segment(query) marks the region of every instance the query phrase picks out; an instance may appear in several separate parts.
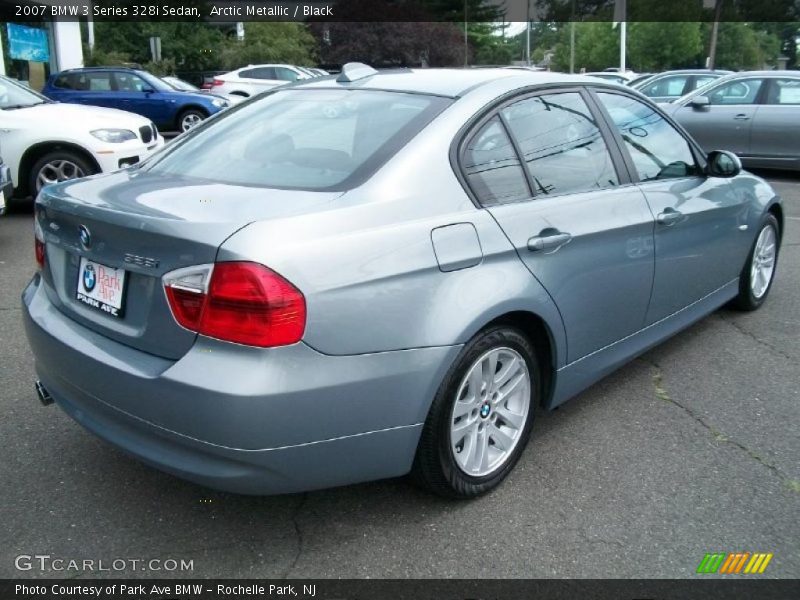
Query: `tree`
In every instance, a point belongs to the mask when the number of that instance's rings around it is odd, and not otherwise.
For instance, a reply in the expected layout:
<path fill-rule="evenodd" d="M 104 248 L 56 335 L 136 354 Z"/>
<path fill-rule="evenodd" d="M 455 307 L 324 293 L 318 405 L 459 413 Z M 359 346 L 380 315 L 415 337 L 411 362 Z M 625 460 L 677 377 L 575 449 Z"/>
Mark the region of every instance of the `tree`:
<path fill-rule="evenodd" d="M 717 47 L 716 66 L 720 68 L 733 70 L 750 69 L 758 69 L 775 64 L 780 51 L 781 41 L 776 35 L 763 30 L 759 24 L 755 23 L 729 22 L 720 22 L 719 27 Z M 709 35 L 710 24 L 703 24 L 704 34 Z"/>
<path fill-rule="evenodd" d="M 378 67 L 405 66 L 451 66 L 463 64 L 463 35 L 456 26 L 450 23 L 414 22 L 333 22 L 329 23 L 312 23 L 311 30 L 319 41 L 319 51 L 322 64 L 342 64 L 353 61 L 363 62 Z"/>
<path fill-rule="evenodd" d="M 612 29 L 611 22 L 580 22 L 575 24 L 575 70 L 597 71 L 618 64 L 619 60 L 619 31 Z M 561 28 L 560 39 L 556 46 L 553 68 L 560 71 L 568 71 L 569 67 L 570 45 L 570 26 Z"/>
<path fill-rule="evenodd" d="M 233 70 L 249 64 L 270 63 L 276 62 L 303 65 L 312 65 L 316 63 L 316 42 L 305 24 L 291 22 L 245 22 L 245 40 L 241 42 L 233 38 L 226 39 L 218 55 L 214 57 L 218 69 Z"/>
<path fill-rule="evenodd" d="M 127 56 L 132 62 L 143 64 L 152 60 L 149 37 L 160 37 L 162 59 L 168 59 L 174 62 L 177 68 L 186 71 L 211 70 L 217 68 L 218 54 L 226 39 L 221 29 L 202 22 L 96 22 L 94 26 L 95 30 L 95 52 L 98 56 L 87 55 L 89 63 L 98 63 L 104 52 Z"/>
<path fill-rule="evenodd" d="M 654 72 L 669 69 L 693 67 L 703 65 L 700 57 L 704 47 L 700 24 L 695 22 L 635 22 L 628 25 L 627 61 L 633 69 L 642 72 Z"/>

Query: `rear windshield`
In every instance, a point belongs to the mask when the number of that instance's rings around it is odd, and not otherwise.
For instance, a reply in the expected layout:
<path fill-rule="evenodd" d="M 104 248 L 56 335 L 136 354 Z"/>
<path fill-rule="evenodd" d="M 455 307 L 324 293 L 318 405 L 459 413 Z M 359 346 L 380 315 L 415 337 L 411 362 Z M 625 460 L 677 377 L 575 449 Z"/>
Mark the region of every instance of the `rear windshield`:
<path fill-rule="evenodd" d="M 294 89 L 278 91 L 234 108 L 175 142 L 174 147 L 157 155 L 143 167 L 149 171 L 238 185 L 311 190 L 346 190 L 367 178 L 450 103 L 448 99 L 434 96 L 370 90 Z"/>

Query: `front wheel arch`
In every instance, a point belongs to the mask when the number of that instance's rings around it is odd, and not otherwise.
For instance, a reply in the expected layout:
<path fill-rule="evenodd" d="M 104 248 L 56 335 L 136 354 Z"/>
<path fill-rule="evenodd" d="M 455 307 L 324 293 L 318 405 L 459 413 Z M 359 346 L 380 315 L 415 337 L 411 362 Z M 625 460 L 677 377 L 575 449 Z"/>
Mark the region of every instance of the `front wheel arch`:
<path fill-rule="evenodd" d="M 91 153 L 80 145 L 69 142 L 57 141 L 48 141 L 35 144 L 29 147 L 23 154 L 20 161 L 17 177 L 17 195 L 23 197 L 34 194 L 35 190 L 30 190 L 30 171 L 37 161 L 47 154 L 60 150 L 73 152 L 79 155 L 91 165 L 95 173 L 101 172 L 100 165 Z"/>

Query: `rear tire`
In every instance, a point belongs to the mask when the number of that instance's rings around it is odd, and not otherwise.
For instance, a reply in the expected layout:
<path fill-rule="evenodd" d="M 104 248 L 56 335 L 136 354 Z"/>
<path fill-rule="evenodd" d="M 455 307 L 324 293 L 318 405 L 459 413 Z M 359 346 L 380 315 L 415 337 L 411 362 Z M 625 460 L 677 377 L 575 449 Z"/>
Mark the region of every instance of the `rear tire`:
<path fill-rule="evenodd" d="M 449 498 L 472 498 L 492 490 L 510 473 L 524 450 L 532 428 L 536 403 L 540 393 L 541 376 L 535 350 L 530 341 L 517 329 L 501 325 L 481 332 L 466 345 L 446 375 L 435 397 L 423 428 L 411 475 L 418 484 L 435 493 Z"/>
<path fill-rule="evenodd" d="M 97 173 L 98 169 L 80 153 L 70 150 L 55 150 L 44 155 L 34 163 L 28 176 L 28 191 L 35 198 L 38 193 L 44 185 L 79 178 Z"/>
<path fill-rule="evenodd" d="M 753 311 L 757 309 L 763 304 L 769 293 L 774 277 L 778 258 L 781 234 L 779 224 L 775 216 L 769 213 L 763 218 L 747 260 L 740 275 L 739 294 L 731 303 L 732 307 L 744 311 Z"/>

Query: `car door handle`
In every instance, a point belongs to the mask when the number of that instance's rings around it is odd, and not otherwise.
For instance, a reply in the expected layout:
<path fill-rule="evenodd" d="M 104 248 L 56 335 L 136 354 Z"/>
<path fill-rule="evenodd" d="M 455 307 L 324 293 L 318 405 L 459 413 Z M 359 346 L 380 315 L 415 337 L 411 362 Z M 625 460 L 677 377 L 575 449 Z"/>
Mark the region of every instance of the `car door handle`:
<path fill-rule="evenodd" d="M 739 114 L 738 114 L 733 117 L 735 121 L 736 120 L 745 121 L 750 119 L 750 116 L 746 114 L 741 113 Z"/>
<path fill-rule="evenodd" d="M 663 212 L 658 214 L 656 218 L 657 223 L 664 225 L 670 226 L 678 222 L 683 219 L 683 214 L 680 212 L 672 208 L 666 208 Z"/>
<path fill-rule="evenodd" d="M 548 233 L 542 232 L 540 235 L 532 237 L 528 240 L 527 245 L 529 251 L 536 251 L 552 249 L 556 249 L 569 242 L 572 238 L 571 234 L 560 232 Z"/>

